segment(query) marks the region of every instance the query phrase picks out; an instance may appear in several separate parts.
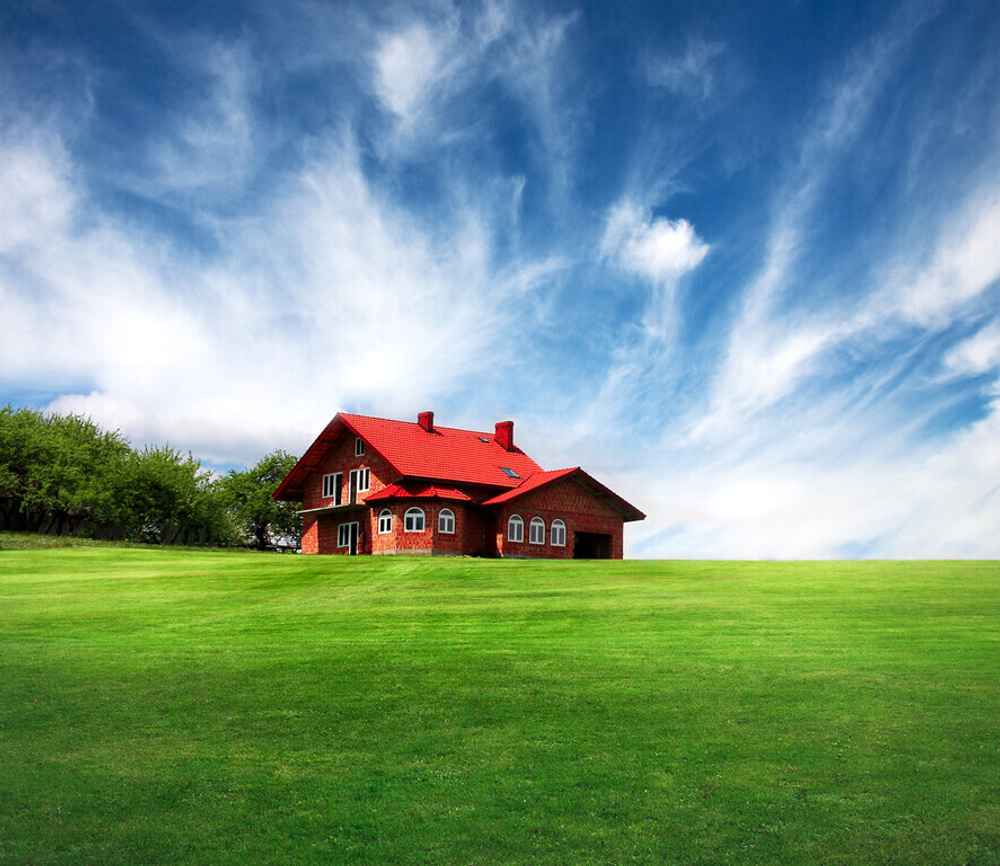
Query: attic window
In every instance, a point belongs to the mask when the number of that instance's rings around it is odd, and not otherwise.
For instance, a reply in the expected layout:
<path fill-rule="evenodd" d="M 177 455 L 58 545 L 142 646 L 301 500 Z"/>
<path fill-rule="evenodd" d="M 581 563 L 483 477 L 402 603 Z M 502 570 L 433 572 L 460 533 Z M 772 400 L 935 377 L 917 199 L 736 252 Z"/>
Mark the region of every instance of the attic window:
<path fill-rule="evenodd" d="M 506 467 L 500 467 L 501 471 L 502 471 L 509 477 L 513 479 L 519 479 L 520 477 L 515 471 L 510 468 Z"/>
<path fill-rule="evenodd" d="M 480 441 L 488 445 L 489 441 L 486 437 L 480 436 L 478 437 L 477 437 Z"/>
<path fill-rule="evenodd" d="M 366 452 L 364 440 L 360 437 L 356 437 L 355 442 L 355 456 L 364 456 Z"/>

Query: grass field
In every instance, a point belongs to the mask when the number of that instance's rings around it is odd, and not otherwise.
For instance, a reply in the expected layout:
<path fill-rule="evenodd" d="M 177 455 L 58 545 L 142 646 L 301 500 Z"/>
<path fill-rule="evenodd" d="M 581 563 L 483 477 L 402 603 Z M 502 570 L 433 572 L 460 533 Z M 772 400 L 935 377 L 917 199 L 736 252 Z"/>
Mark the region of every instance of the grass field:
<path fill-rule="evenodd" d="M 243 555 L 238 553 L 90 548 L 0 551 L 0 864 L 289 864 L 310 863 L 582 864 L 587 863 L 998 864 L 1000 855 L 1000 563 L 558 563 Z"/>

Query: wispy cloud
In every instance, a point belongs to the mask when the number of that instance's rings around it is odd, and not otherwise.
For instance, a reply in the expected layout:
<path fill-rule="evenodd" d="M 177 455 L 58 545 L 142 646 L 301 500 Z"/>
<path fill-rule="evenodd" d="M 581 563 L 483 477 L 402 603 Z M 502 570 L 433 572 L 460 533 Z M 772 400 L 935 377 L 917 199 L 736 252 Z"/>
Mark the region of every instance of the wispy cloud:
<path fill-rule="evenodd" d="M 1000 322 L 994 320 L 980 330 L 972 337 L 961 342 L 946 353 L 943 360 L 945 371 L 951 376 L 979 376 L 1000 368 Z"/>
<path fill-rule="evenodd" d="M 168 191 L 197 191 L 209 186 L 223 185 L 233 187 L 243 182 L 254 168 L 258 154 L 257 135 L 252 106 L 255 86 L 250 46 L 245 42 L 226 43 L 215 40 L 191 40 L 183 46 L 183 53 L 191 58 L 186 64 L 190 74 L 196 71 L 204 83 L 202 96 L 192 104 L 186 104 L 174 119 L 169 135 L 152 143 L 150 158 L 156 183 Z"/>
<path fill-rule="evenodd" d="M 429 99 L 431 91 L 447 72 L 444 56 L 456 35 L 453 29 L 433 31 L 423 22 L 415 22 L 404 30 L 386 35 L 381 41 L 374 54 L 374 82 L 377 94 L 385 107 L 396 115 L 404 128 L 411 128 L 416 122 L 422 105 Z"/>
<path fill-rule="evenodd" d="M 649 82 L 655 86 L 664 88 L 675 93 L 705 100 L 711 96 L 715 85 L 717 60 L 724 52 L 724 45 L 720 42 L 706 40 L 702 38 L 690 38 L 683 53 L 671 56 L 661 56 L 649 61 L 646 69 Z"/>

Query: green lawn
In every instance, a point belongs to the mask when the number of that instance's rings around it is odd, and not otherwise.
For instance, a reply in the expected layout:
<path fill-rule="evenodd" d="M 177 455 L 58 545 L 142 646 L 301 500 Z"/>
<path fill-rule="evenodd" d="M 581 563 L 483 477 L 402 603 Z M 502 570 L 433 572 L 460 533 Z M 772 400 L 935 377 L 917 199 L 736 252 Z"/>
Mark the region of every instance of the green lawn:
<path fill-rule="evenodd" d="M 0 551 L 0 864 L 337 864 L 581 864 L 585 863 L 998 864 L 1000 858 L 1000 563 L 581 563 L 272 556 L 217 552 L 87 548 Z"/>

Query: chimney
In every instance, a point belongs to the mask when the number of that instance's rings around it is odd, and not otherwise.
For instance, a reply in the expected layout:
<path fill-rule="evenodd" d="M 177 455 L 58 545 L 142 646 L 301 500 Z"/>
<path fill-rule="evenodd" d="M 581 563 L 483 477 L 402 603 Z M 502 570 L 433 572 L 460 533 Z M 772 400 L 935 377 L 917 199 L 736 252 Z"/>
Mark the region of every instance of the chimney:
<path fill-rule="evenodd" d="M 431 411 L 426 411 L 418 414 L 418 425 L 428 432 L 434 432 L 433 419 L 434 421 L 434 413 Z"/>
<path fill-rule="evenodd" d="M 504 421 L 496 423 L 495 428 L 495 441 L 505 449 L 509 451 L 514 450 L 513 431 L 514 425 L 512 421 Z"/>

